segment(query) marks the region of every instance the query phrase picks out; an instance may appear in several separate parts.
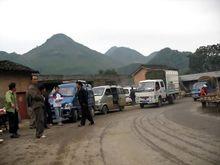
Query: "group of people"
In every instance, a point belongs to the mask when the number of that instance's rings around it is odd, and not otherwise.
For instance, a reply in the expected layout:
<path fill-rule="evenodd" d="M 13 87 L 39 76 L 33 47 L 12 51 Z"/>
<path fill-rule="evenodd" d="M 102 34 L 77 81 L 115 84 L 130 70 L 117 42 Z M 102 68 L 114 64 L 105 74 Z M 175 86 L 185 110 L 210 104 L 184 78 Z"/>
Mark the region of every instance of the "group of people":
<path fill-rule="evenodd" d="M 53 123 L 52 115 L 51 106 L 49 102 L 49 95 L 47 94 L 46 87 L 42 84 L 37 86 L 33 85 L 30 85 L 28 90 L 27 97 L 28 112 L 30 117 L 30 129 L 36 129 L 36 138 L 45 138 L 44 132 L 45 128 L 49 128 L 48 123 L 51 127 Z M 5 108 L 7 113 L 9 125 L 9 133 L 11 133 L 11 138 L 18 138 L 21 136 L 18 134 L 19 124 L 18 113 L 19 111 L 16 99 L 16 83 L 9 83 L 9 89 L 5 95 Z M 90 122 L 90 126 L 94 124 L 93 118 L 88 107 L 88 95 L 87 91 L 83 88 L 83 84 L 79 81 L 77 84 L 77 96 L 81 109 L 82 114 L 81 121 L 79 127 L 85 126 L 86 120 L 87 118 Z M 53 106 L 56 118 L 56 121 L 59 126 L 62 126 L 61 105 L 63 98 L 59 91 L 59 86 L 55 86 L 53 94 Z"/>

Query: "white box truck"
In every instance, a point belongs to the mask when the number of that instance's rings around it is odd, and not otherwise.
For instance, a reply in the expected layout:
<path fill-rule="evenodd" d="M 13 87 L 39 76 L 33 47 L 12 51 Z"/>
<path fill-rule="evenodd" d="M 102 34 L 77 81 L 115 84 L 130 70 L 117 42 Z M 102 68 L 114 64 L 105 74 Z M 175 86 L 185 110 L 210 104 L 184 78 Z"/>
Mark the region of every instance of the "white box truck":
<path fill-rule="evenodd" d="M 148 70 L 146 74 L 146 80 L 140 81 L 136 93 L 136 102 L 141 105 L 139 106 L 144 109 L 144 105 L 152 104 L 156 104 L 159 108 L 163 103 L 164 102 L 168 102 L 169 104 L 173 104 L 176 97 L 179 93 L 180 92 L 179 79 L 178 71 L 176 70 L 169 70 L 155 69 L 151 69 L 153 70 Z"/>

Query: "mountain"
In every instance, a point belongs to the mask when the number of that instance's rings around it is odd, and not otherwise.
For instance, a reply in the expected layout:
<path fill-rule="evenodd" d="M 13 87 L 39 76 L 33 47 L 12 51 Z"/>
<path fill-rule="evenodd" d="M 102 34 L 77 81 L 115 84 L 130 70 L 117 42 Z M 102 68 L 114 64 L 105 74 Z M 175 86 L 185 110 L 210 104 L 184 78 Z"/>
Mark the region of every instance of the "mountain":
<path fill-rule="evenodd" d="M 159 51 L 149 60 L 147 64 L 154 65 L 164 65 L 175 68 L 179 69 L 180 73 L 183 73 L 189 70 L 189 56 L 193 53 L 189 52 L 182 52 L 175 50 L 173 50 L 169 48 L 165 48 Z"/>
<path fill-rule="evenodd" d="M 146 56 L 143 55 L 137 51 L 129 48 L 123 47 L 117 47 L 115 46 L 111 48 L 104 54 L 110 57 L 112 59 L 121 63 L 121 66 L 124 66 L 135 63 L 146 63 L 147 61 L 147 60 Z"/>
<path fill-rule="evenodd" d="M 43 44 L 22 55 L 22 56 L 27 62 L 25 64 L 39 71 L 43 74 L 63 74 L 67 75 L 82 74 L 94 74 L 101 70 L 109 69 L 114 68 L 120 65 L 118 62 L 104 55 L 85 46 L 74 41 L 66 35 L 62 34 L 56 34 L 50 38 Z"/>
<path fill-rule="evenodd" d="M 113 47 L 108 50 L 105 54 L 100 53 L 72 40 L 72 39 L 64 34 L 56 34 L 51 37 L 44 43 L 40 46 L 37 47 L 22 55 L 0 51 L 0 60 L 8 60 L 28 66 L 36 70 L 40 71 L 41 74 L 60 74 L 64 75 L 89 74 L 96 74 L 101 70 L 103 71 L 109 69 L 116 69 L 118 73 L 123 74 L 129 74 L 131 73 L 142 64 L 165 65 L 179 69 L 181 74 L 185 72 L 189 69 L 189 56 L 193 53 L 187 52 L 181 52 L 167 48 L 161 50 L 153 53 L 148 56 L 143 55 L 137 51 L 129 48 L 123 47 Z"/>
<path fill-rule="evenodd" d="M 182 52 L 168 48 L 165 48 L 161 50 L 156 52 L 151 53 L 150 55 L 146 57 L 147 61 L 146 63 L 140 62 L 142 63 L 131 64 L 118 68 L 117 70 L 119 74 L 128 75 L 129 75 L 135 71 L 141 64 L 152 65 L 165 65 L 174 68 L 179 69 L 180 74 L 187 72 L 189 69 L 189 56 L 193 54 L 190 52 Z"/>
<path fill-rule="evenodd" d="M 124 75 L 130 75 L 135 71 L 142 65 L 144 64 L 141 63 L 133 63 L 135 64 L 131 64 L 118 68 L 116 71 L 119 73 L 117 74 Z"/>
<path fill-rule="evenodd" d="M 0 60 L 9 60 L 9 61 L 21 63 L 22 61 L 21 55 L 20 55 L 16 53 L 9 53 L 2 51 L 0 51 Z"/>

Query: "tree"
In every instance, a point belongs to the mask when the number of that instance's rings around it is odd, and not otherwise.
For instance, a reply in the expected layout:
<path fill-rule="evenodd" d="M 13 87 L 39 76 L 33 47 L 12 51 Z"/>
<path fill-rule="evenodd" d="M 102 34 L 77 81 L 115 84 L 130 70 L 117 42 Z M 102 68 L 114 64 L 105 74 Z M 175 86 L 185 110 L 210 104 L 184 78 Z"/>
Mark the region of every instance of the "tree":
<path fill-rule="evenodd" d="M 190 57 L 189 64 L 190 69 L 192 73 L 196 73 L 203 72 L 213 71 L 220 70 L 220 44 L 216 44 L 218 45 L 203 46 L 197 49 L 195 53 L 189 56 Z"/>

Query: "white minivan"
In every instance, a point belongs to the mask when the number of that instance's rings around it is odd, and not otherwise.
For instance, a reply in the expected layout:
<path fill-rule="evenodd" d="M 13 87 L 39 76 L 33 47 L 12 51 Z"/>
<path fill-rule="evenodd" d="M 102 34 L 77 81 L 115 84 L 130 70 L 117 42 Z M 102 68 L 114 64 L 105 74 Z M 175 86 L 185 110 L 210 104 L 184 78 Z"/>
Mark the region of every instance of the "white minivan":
<path fill-rule="evenodd" d="M 126 104 L 126 97 L 123 88 L 120 86 L 97 86 L 99 87 L 94 87 L 93 90 L 95 98 L 95 104 L 96 106 L 95 110 L 104 113 L 102 114 L 107 114 L 108 111 L 115 110 L 123 110 Z"/>

